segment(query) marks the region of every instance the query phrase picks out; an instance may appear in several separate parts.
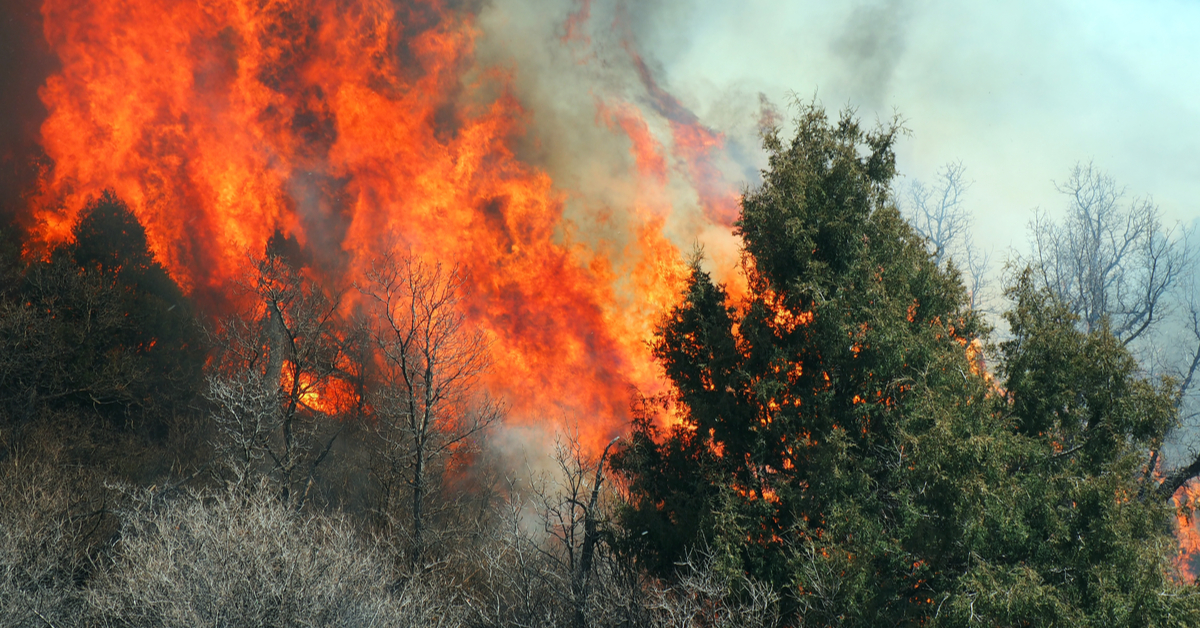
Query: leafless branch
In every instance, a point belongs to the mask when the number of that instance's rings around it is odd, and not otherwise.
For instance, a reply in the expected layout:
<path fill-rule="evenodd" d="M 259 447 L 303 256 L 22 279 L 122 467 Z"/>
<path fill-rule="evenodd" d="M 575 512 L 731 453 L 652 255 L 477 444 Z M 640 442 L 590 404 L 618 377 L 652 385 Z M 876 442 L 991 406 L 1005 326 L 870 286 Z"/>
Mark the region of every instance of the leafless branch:
<path fill-rule="evenodd" d="M 1162 226 L 1159 208 L 1147 199 L 1125 200 L 1125 193 L 1110 176 L 1088 163 L 1076 165 L 1065 182 L 1058 185 L 1058 190 L 1070 199 L 1067 213 L 1061 223 L 1040 210 L 1029 225 L 1034 247 L 1032 264 L 1044 285 L 1063 301 L 1090 332 L 1106 321 L 1114 335 L 1126 345 L 1148 333 L 1166 314 L 1168 294 L 1176 285 L 1188 262 L 1188 253 L 1179 243 L 1177 230 Z"/>
<path fill-rule="evenodd" d="M 378 354 L 376 364 L 379 380 L 371 395 L 380 455 L 383 461 L 381 481 L 389 485 L 400 480 L 408 489 L 412 561 L 420 563 L 424 543 L 427 501 L 434 490 L 440 464 L 500 418 L 503 408 L 477 388 L 477 381 L 489 364 L 488 340 L 481 330 L 470 325 L 462 309 L 466 277 L 461 267 L 448 268 L 439 263 L 429 263 L 393 252 L 377 260 L 366 273 L 366 284 L 357 287 L 370 304 L 366 328 Z"/>
<path fill-rule="evenodd" d="M 330 387 L 337 384 L 347 359 L 339 312 L 341 305 L 340 293 L 331 293 L 284 257 L 268 252 L 265 258 L 251 258 L 252 273 L 239 283 L 250 302 L 250 307 L 222 320 L 209 336 L 217 354 L 210 371 L 207 397 L 215 408 L 214 419 L 218 428 L 217 451 L 232 483 L 242 486 L 264 475 L 274 479 L 284 500 L 302 504 L 310 492 L 316 467 L 324 461 L 342 425 L 327 419 L 337 408 L 326 398 Z"/>
<path fill-rule="evenodd" d="M 989 282 L 991 253 L 977 249 L 970 234 L 971 215 L 965 204 L 965 196 L 972 183 L 965 177 L 966 169 L 961 161 L 948 163 L 938 171 L 936 183 L 931 187 L 915 180 L 897 197 L 897 204 L 914 229 L 925 239 L 937 264 L 941 265 L 952 259 L 965 272 L 972 309 L 982 309 Z"/>

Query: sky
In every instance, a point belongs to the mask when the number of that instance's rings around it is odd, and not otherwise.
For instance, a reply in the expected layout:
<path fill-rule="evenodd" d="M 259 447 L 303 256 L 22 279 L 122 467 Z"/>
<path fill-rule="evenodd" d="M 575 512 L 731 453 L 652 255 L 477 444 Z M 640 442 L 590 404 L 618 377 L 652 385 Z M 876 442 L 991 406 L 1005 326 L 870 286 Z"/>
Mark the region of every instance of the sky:
<path fill-rule="evenodd" d="M 1054 189 L 1075 162 L 1091 160 L 1135 196 L 1152 195 L 1168 222 L 1192 222 L 1200 212 L 1200 2 L 1180 0 L 1127 1 L 1020 0 L 1001 3 L 968 3 L 943 0 L 887 0 L 844 3 L 692 0 L 635 8 L 634 30 L 641 50 L 653 61 L 661 83 L 704 120 L 747 146 L 755 142 L 752 121 L 760 92 L 782 107 L 795 98 L 815 98 L 829 110 L 852 106 L 864 120 L 888 120 L 898 112 L 912 134 L 897 146 L 900 173 L 929 182 L 944 163 L 961 159 L 973 184 L 965 202 L 975 217 L 974 238 L 1004 259 L 1010 247 L 1023 248 L 1033 209 L 1061 211 L 1065 201 Z"/>

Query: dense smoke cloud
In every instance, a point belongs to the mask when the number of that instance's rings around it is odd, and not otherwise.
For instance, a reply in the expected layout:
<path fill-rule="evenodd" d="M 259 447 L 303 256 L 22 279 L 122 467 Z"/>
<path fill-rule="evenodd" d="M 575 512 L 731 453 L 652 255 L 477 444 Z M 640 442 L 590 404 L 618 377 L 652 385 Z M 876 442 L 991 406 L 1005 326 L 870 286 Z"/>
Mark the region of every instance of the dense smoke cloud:
<path fill-rule="evenodd" d="M 762 162 L 755 131 L 756 94 L 738 100 L 736 114 L 728 116 L 696 111 L 676 97 L 673 86 L 663 81 L 663 68 L 652 47 L 664 33 L 646 29 L 648 24 L 661 24 L 686 7 L 667 4 L 650 5 L 599 0 L 531 4 L 502 0 L 489 5 L 480 15 L 479 59 L 481 67 L 511 68 L 519 102 L 527 109 L 528 135 L 521 139 L 518 155 L 546 172 L 567 195 L 566 212 L 572 235 L 621 259 L 621 250 L 637 237 L 637 224 L 648 219 L 662 219 L 665 233 L 682 252 L 700 244 L 719 273 L 729 275 L 736 265 L 737 245 L 730 234 L 739 191 L 746 183 L 755 181 Z"/>

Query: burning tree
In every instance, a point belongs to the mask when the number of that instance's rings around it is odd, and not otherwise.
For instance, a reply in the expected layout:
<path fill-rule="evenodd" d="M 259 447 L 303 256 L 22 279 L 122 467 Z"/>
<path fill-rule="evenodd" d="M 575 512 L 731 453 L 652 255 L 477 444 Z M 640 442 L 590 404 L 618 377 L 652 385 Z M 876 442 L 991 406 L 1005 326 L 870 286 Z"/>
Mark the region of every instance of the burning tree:
<path fill-rule="evenodd" d="M 889 200 L 897 126 L 865 132 L 848 113 L 832 125 L 819 107 L 802 108 L 795 138 L 786 143 L 775 130 L 764 137 L 770 158 L 762 186 L 744 195 L 740 221 L 748 295 L 736 305 L 696 262 L 684 299 L 658 328 L 655 350 L 677 392 L 663 403 L 674 408 L 678 424 L 665 430 L 651 416 L 635 421 L 630 443 L 613 461 L 628 480 L 630 500 L 621 520 L 633 548 L 651 568 L 668 575 L 691 547 L 712 547 L 718 568 L 772 582 L 784 595 L 786 609 L 817 625 L 1077 625 L 1112 620 L 1138 625 L 1200 620 L 1200 600 L 1172 580 L 1170 510 L 1145 490 L 1144 461 L 1175 418 L 1174 391 L 1168 382 L 1145 381 L 1123 345 L 1107 329 L 1079 330 L 1071 313 L 1026 273 L 1010 290 L 1012 339 L 999 346 L 996 380 L 972 357 L 988 336 L 956 274 L 938 263 Z"/>
<path fill-rule="evenodd" d="M 308 498 L 316 480 L 315 473 L 328 454 L 344 423 L 326 420 L 348 406 L 354 406 L 344 332 L 339 315 L 339 295 L 329 293 L 310 273 L 300 257 L 289 251 L 288 240 L 278 236 L 269 241 L 264 258 L 252 260 L 253 273 L 242 286 L 250 302 L 247 309 L 224 318 L 212 335 L 216 354 L 207 397 L 214 404 L 222 463 L 234 485 L 269 478 L 278 487 L 282 500 L 301 506 Z"/>

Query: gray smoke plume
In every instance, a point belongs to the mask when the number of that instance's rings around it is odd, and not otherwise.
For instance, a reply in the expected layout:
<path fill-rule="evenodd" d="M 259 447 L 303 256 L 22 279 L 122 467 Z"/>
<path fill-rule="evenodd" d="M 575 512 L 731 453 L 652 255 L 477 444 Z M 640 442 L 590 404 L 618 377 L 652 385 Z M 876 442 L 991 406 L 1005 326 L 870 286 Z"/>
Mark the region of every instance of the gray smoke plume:
<path fill-rule="evenodd" d="M 845 78 L 848 90 L 857 103 L 874 108 L 886 107 L 885 98 L 889 93 L 893 75 L 907 47 L 907 23 L 911 13 L 908 0 L 883 0 L 860 5 L 854 8 L 846 21 L 842 31 L 831 43 L 831 50 L 840 57 L 845 66 Z"/>

